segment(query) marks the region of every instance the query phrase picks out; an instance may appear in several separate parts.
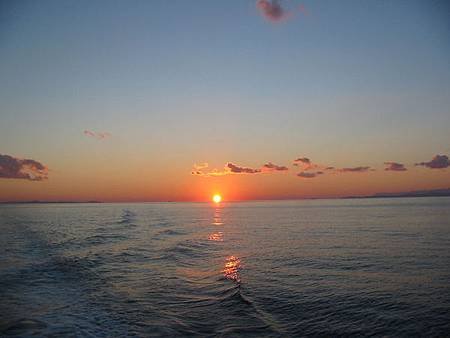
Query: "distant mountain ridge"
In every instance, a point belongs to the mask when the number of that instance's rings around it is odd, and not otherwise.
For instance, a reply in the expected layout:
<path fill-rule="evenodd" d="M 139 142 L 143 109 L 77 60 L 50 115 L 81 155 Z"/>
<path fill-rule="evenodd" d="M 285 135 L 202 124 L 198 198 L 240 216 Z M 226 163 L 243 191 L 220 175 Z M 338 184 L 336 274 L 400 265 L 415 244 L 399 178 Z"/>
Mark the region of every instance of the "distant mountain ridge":
<path fill-rule="evenodd" d="M 378 193 L 373 195 L 373 197 L 422 197 L 443 196 L 450 196 L 450 187 L 445 189 L 423 190 L 405 192 L 391 193 Z"/>
<path fill-rule="evenodd" d="M 343 198 L 384 198 L 388 197 L 392 198 L 396 197 L 400 198 L 401 197 L 433 197 L 446 196 L 450 196 L 450 188 L 442 188 L 444 189 L 422 190 L 403 192 L 383 192 L 365 196 L 348 196 Z"/>
<path fill-rule="evenodd" d="M 386 192 L 376 193 L 372 195 L 356 195 L 350 196 L 336 197 L 337 199 L 368 198 L 390 198 L 413 197 L 439 197 L 450 196 L 450 188 L 441 188 L 443 189 L 423 190 L 412 191 L 402 192 Z M 83 203 L 104 203 L 104 202 L 95 200 L 85 201 L 48 201 L 33 200 L 29 201 L 0 201 L 0 204 L 60 204 Z M 314 199 L 322 199 L 320 198 L 311 198 Z M 327 199 L 330 197 L 326 197 L 323 199 Z M 304 199 L 310 199 L 309 197 Z M 170 200 L 165 202 L 171 202 Z"/>

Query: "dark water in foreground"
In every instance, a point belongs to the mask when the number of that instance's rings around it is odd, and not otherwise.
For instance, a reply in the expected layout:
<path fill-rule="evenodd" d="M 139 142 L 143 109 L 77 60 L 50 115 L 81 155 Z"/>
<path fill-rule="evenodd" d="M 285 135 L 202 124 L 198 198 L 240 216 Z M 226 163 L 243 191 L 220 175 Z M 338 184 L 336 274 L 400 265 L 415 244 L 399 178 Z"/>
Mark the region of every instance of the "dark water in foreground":
<path fill-rule="evenodd" d="M 199 203 L 34 205 L 0 205 L 0 335 L 28 336 L 32 335 L 79 336 L 173 336 L 182 335 L 205 336 L 292 336 L 313 335 L 450 336 L 450 198 L 411 198 L 407 199 L 336 200 L 224 203 L 219 207 Z"/>

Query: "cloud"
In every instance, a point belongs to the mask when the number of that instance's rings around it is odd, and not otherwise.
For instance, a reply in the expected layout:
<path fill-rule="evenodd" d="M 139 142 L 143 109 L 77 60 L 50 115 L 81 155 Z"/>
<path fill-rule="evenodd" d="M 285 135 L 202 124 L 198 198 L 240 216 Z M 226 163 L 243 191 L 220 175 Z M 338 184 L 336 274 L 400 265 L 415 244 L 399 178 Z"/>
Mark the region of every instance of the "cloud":
<path fill-rule="evenodd" d="M 235 173 L 243 173 L 252 174 L 261 172 L 261 169 L 256 169 L 244 167 L 240 167 L 230 162 L 229 161 L 226 165 L 227 168 L 229 168 L 230 172 Z"/>
<path fill-rule="evenodd" d="M 345 173 L 362 173 L 370 171 L 374 171 L 374 169 L 372 169 L 368 166 L 361 166 L 357 167 L 349 167 L 345 168 L 337 169 L 338 172 Z"/>
<path fill-rule="evenodd" d="M 193 168 L 196 170 L 200 170 L 208 168 L 209 164 L 208 166 L 208 163 L 204 162 L 205 163 L 195 164 L 194 164 Z"/>
<path fill-rule="evenodd" d="M 294 160 L 294 165 L 298 165 L 300 163 L 308 165 L 311 164 L 311 160 L 309 158 L 303 157 L 302 158 L 298 158 Z"/>
<path fill-rule="evenodd" d="M 193 175 L 205 175 L 205 172 L 204 174 L 203 170 L 208 168 L 208 163 L 204 162 L 205 163 L 195 164 L 194 163 L 191 173 Z"/>
<path fill-rule="evenodd" d="M 386 162 L 384 163 L 387 167 L 383 170 L 388 171 L 407 171 L 407 169 L 403 164 L 395 162 Z"/>
<path fill-rule="evenodd" d="M 265 171 L 286 171 L 289 169 L 285 166 L 282 166 L 276 165 L 271 162 L 268 162 L 262 166 L 262 170 Z"/>
<path fill-rule="evenodd" d="M 4 155 L 0 154 L 0 178 L 15 179 L 24 179 L 34 181 L 39 181 L 44 180 L 48 178 L 48 168 L 39 162 L 31 159 L 19 159 L 8 155 Z"/>
<path fill-rule="evenodd" d="M 308 158 L 306 157 L 300 157 L 296 159 L 295 158 L 293 165 L 296 166 L 300 167 L 302 171 L 297 174 L 298 177 L 307 178 L 313 178 L 324 174 L 324 170 L 330 170 L 327 168 L 331 168 L 332 167 L 328 167 L 314 163 Z M 310 171 L 313 170 L 318 170 L 319 168 L 319 171 Z"/>
<path fill-rule="evenodd" d="M 286 171 L 289 169 L 285 166 L 277 165 L 271 162 L 266 163 L 260 168 L 256 168 L 242 167 L 228 161 L 222 170 L 214 169 L 207 171 L 208 167 L 208 163 L 194 164 L 191 173 L 193 175 L 210 177 L 213 176 L 220 176 L 234 174 L 250 174 L 269 173 L 281 171 Z"/>
<path fill-rule="evenodd" d="M 106 139 L 107 138 L 111 136 L 112 135 L 108 132 L 96 132 L 88 130 L 84 130 L 84 135 L 100 140 Z"/>
<path fill-rule="evenodd" d="M 208 167 L 208 163 L 194 164 L 191 174 L 194 175 L 208 177 L 221 176 L 233 174 L 251 174 L 260 173 L 262 169 L 256 169 L 238 166 L 230 162 L 228 162 L 225 166 L 223 170 L 213 169 L 209 171 L 205 171 Z"/>
<path fill-rule="evenodd" d="M 417 163 L 414 165 L 419 166 L 424 166 L 431 169 L 440 169 L 447 168 L 450 166 L 450 162 L 448 156 L 444 155 L 435 155 L 432 160 L 428 162 L 423 162 Z"/>
<path fill-rule="evenodd" d="M 298 177 L 305 178 L 314 178 L 320 175 L 325 174 L 321 171 L 313 172 L 306 172 L 302 171 L 297 174 Z"/>
<path fill-rule="evenodd" d="M 317 164 L 313 163 L 312 162 L 309 158 L 305 157 L 302 157 L 295 159 L 293 165 L 296 166 L 301 167 L 303 171 L 308 170 L 315 169 L 321 167 Z"/>
<path fill-rule="evenodd" d="M 268 20 L 272 22 L 278 22 L 287 19 L 291 17 L 292 13 L 285 10 L 280 4 L 280 0 L 257 0 L 256 5 L 261 14 Z"/>

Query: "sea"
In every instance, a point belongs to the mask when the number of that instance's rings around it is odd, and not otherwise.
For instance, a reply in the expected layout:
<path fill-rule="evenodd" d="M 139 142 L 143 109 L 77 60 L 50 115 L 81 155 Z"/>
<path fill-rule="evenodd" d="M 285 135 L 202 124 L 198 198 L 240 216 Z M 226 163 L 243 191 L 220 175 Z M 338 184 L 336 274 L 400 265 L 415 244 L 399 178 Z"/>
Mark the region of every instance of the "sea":
<path fill-rule="evenodd" d="M 391 337 L 450 337 L 450 197 L 427 198 L 390 198 L 202 203 L 5 204 L 0 207 L 0 337 L 126 337 L 304 337 L 376 336 Z"/>

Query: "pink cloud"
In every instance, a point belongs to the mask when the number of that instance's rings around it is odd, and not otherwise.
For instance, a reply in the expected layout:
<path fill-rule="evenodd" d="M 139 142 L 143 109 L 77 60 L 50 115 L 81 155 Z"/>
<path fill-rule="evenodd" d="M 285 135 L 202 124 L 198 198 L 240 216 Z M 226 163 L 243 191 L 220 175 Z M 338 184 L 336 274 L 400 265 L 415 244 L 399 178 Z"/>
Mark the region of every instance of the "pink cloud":
<path fill-rule="evenodd" d="M 98 140 L 102 140 L 107 138 L 111 136 L 112 135 L 108 132 L 96 132 L 88 130 L 84 130 L 84 135 L 94 138 Z"/>
<path fill-rule="evenodd" d="M 44 165 L 37 161 L 30 159 L 19 159 L 8 155 L 4 155 L 0 154 L 0 178 L 15 179 L 24 179 L 34 181 L 39 181 L 44 180 L 48 178 L 48 168 Z"/>
<path fill-rule="evenodd" d="M 407 169 L 403 164 L 395 162 L 385 162 L 386 168 L 383 170 L 388 171 L 407 171 Z"/>
<path fill-rule="evenodd" d="M 285 10 L 281 5 L 279 0 L 257 0 L 256 5 L 261 14 L 268 20 L 272 22 L 279 22 L 286 19 L 290 18 L 293 14 L 290 12 Z"/>

